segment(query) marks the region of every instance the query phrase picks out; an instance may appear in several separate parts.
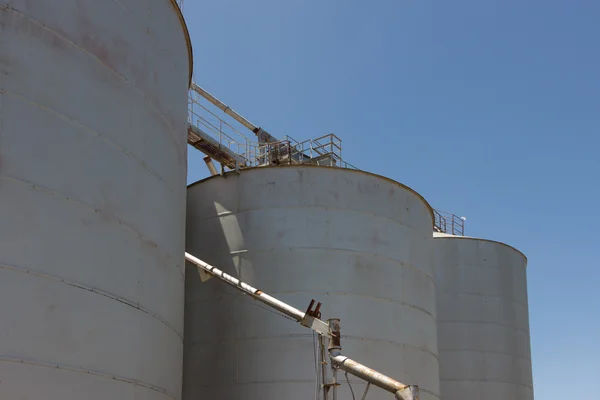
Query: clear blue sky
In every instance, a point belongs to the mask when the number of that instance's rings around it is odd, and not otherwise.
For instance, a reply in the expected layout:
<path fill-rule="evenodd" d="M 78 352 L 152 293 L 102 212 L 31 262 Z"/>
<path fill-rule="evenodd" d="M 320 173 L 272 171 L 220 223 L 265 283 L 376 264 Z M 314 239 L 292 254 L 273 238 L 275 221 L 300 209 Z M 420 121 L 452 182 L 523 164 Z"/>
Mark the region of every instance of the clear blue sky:
<path fill-rule="evenodd" d="M 377 1 L 185 0 L 185 13 L 193 41 L 196 81 L 242 114 L 278 137 L 310 138 L 333 131 L 343 139 L 345 159 L 360 168 L 388 176 L 417 190 L 435 207 L 467 216 L 467 234 L 506 242 L 523 251 L 529 257 L 528 276 L 535 393 L 537 400 L 564 400 L 565 389 L 572 399 L 600 398 L 592 386 L 600 380 L 600 267 L 597 238 L 600 222 L 600 4 L 598 0 Z M 199 153 L 190 150 L 189 182 L 208 175 Z"/>

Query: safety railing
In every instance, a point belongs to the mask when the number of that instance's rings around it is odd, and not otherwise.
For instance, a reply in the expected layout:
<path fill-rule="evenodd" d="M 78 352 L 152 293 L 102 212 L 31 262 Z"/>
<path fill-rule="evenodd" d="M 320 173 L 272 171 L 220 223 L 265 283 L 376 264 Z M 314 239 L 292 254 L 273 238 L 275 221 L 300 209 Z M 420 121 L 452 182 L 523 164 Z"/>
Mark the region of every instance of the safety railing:
<path fill-rule="evenodd" d="M 464 225 L 465 221 L 464 218 L 458 217 L 457 215 L 439 210 L 434 209 L 434 230 L 438 232 L 449 234 L 457 236 L 464 236 Z"/>
<path fill-rule="evenodd" d="M 226 148 L 237 155 L 243 160 L 241 167 L 249 167 L 290 164 L 311 164 L 344 168 L 359 169 L 342 159 L 342 140 L 334 134 L 328 134 L 317 138 L 298 141 L 286 135 L 284 140 L 266 143 L 259 143 L 255 140 L 251 140 L 243 133 L 247 128 L 242 126 L 225 114 L 227 120 L 221 118 L 221 113 L 194 90 L 190 90 L 188 102 L 188 122 L 208 136 L 222 148 Z M 207 151 L 214 148 L 209 147 Z"/>
<path fill-rule="evenodd" d="M 266 143 L 252 143 L 250 147 L 250 155 L 247 160 L 249 166 L 260 166 L 279 165 L 292 164 L 294 163 L 291 157 L 293 153 L 291 145 L 288 140 Z"/>
<path fill-rule="evenodd" d="M 307 163 L 330 166 L 335 166 L 344 168 L 349 167 L 356 169 L 356 168 L 342 159 L 342 140 L 334 134 L 328 134 L 314 139 L 310 139 L 300 142 L 286 135 L 286 139 L 290 141 L 292 149 L 292 159 L 297 163 Z"/>
<path fill-rule="evenodd" d="M 250 140 L 238 129 L 221 118 L 214 112 L 209 109 L 206 105 L 202 104 L 200 96 L 194 92 L 190 90 L 188 101 L 188 122 L 202 131 L 216 141 L 220 145 L 241 156 L 245 159 L 248 157 L 252 144 Z"/>

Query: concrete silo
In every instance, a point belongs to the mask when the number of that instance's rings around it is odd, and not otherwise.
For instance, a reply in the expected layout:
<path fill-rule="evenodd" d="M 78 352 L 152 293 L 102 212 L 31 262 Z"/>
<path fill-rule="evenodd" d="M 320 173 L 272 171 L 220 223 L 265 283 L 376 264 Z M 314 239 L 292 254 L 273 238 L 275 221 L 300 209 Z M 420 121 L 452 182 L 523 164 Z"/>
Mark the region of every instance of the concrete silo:
<path fill-rule="evenodd" d="M 436 233 L 434 241 L 434 263 L 437 292 L 438 338 L 440 369 L 441 395 L 444 400 L 481 399 L 490 400 L 532 400 L 533 396 L 526 271 L 527 260 L 521 252 L 502 243 L 481 239 L 441 234 Z"/>
<path fill-rule="evenodd" d="M 256 168 L 209 178 L 188 187 L 187 224 L 187 251 L 296 307 L 304 309 L 313 298 L 323 303 L 323 318 L 341 317 L 344 354 L 400 381 L 421 386 L 421 400 L 439 399 L 439 386 L 435 316 L 435 290 L 432 266 L 432 211 L 427 202 L 410 188 L 380 176 L 354 170 L 304 165 Z M 316 339 L 308 329 L 264 309 L 259 304 L 214 280 L 202 283 L 193 268 L 189 267 L 186 278 L 184 381 L 184 399 L 233 399 L 290 400 L 314 398 L 316 378 L 314 348 Z M 391 395 L 373 387 L 368 399 L 389 399 Z M 340 399 L 350 395 L 344 376 L 340 374 Z M 364 391 L 364 382 L 351 379 L 355 393 Z"/>
<path fill-rule="evenodd" d="M 187 89 L 191 74 L 191 46 L 181 13 L 174 0 L 129 0 L 109 1 L 87 0 L 0 0 L 0 304 L 0 399 L 180 399 L 183 317 Z"/>

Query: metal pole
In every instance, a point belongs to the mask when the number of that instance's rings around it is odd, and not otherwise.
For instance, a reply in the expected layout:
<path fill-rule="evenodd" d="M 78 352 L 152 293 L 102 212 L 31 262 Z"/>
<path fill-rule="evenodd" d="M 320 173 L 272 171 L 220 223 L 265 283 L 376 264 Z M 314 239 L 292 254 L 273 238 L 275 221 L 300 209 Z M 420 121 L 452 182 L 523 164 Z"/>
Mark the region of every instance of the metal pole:
<path fill-rule="evenodd" d="M 337 384 L 338 386 L 337 379 L 337 374 L 338 368 L 332 364 L 332 382 L 333 396 L 333 400 L 337 400 Z"/>
<path fill-rule="evenodd" d="M 331 355 L 331 351 L 341 351 L 341 337 L 340 318 L 332 318 L 327 320 L 328 326 L 332 336 L 329 341 L 328 349 Z M 337 385 L 338 387 L 337 378 L 338 366 L 333 362 L 331 363 L 332 373 L 332 384 L 331 384 L 333 391 L 333 400 L 337 400 Z"/>
<path fill-rule="evenodd" d="M 323 392 L 323 400 L 328 400 L 328 388 L 326 384 L 327 382 L 327 374 L 326 367 L 327 363 L 325 355 L 325 351 L 324 338 L 322 335 L 318 335 L 319 337 L 319 349 L 320 359 L 321 377 L 322 381 L 321 384 Z"/>
<path fill-rule="evenodd" d="M 360 400 L 365 400 L 367 396 L 367 394 L 371 384 L 372 383 L 368 382 L 364 392 L 363 395 L 362 399 Z"/>
<path fill-rule="evenodd" d="M 203 159 L 207 166 L 212 176 L 218 175 L 219 174 L 212 160 L 209 156 L 207 156 L 203 158 Z M 236 164 L 237 166 L 237 162 L 236 160 Z"/>

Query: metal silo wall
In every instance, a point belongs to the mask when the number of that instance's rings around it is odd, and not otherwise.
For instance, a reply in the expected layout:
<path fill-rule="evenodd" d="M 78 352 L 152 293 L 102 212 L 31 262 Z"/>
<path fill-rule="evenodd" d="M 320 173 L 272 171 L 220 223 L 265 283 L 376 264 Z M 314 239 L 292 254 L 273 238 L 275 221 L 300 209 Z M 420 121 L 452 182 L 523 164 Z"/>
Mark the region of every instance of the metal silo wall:
<path fill-rule="evenodd" d="M 526 267 L 527 260 L 523 254 L 513 248 L 502 243 L 479 239 L 435 234 L 434 245 L 434 265 L 436 274 L 441 395 L 444 400 L 480 399 L 493 400 L 533 400 L 533 391 L 527 292 Z"/>
<path fill-rule="evenodd" d="M 428 204 L 411 189 L 385 178 L 360 171 L 323 167 L 292 166 L 253 169 L 210 178 L 190 186 L 188 192 L 186 247 L 188 251 L 288 303 L 304 310 L 312 298 L 322 302 L 323 318 L 341 317 L 343 353 L 398 380 L 422 386 L 422 400 L 438 399 L 439 386 L 435 316 L 435 291 L 432 267 L 432 212 Z M 237 293 L 216 280 L 200 283 L 197 272 L 189 266 L 186 277 L 184 380 L 184 400 L 204 398 L 221 399 L 303 400 L 315 397 L 314 337 L 308 329 L 264 309 L 258 303 Z M 390 399 L 392 395 L 372 387 L 368 399 Z M 338 375 L 344 381 L 339 398 L 350 398 L 343 373 Z M 364 382 L 352 379 L 353 391 L 363 393 Z"/>
<path fill-rule="evenodd" d="M 191 50 L 179 9 L 171 0 L 117 1 L 81 0 L 0 0 L 0 304 L 0 399 L 132 399 L 166 400 L 180 398 L 182 362 L 186 148 L 186 109 Z"/>

